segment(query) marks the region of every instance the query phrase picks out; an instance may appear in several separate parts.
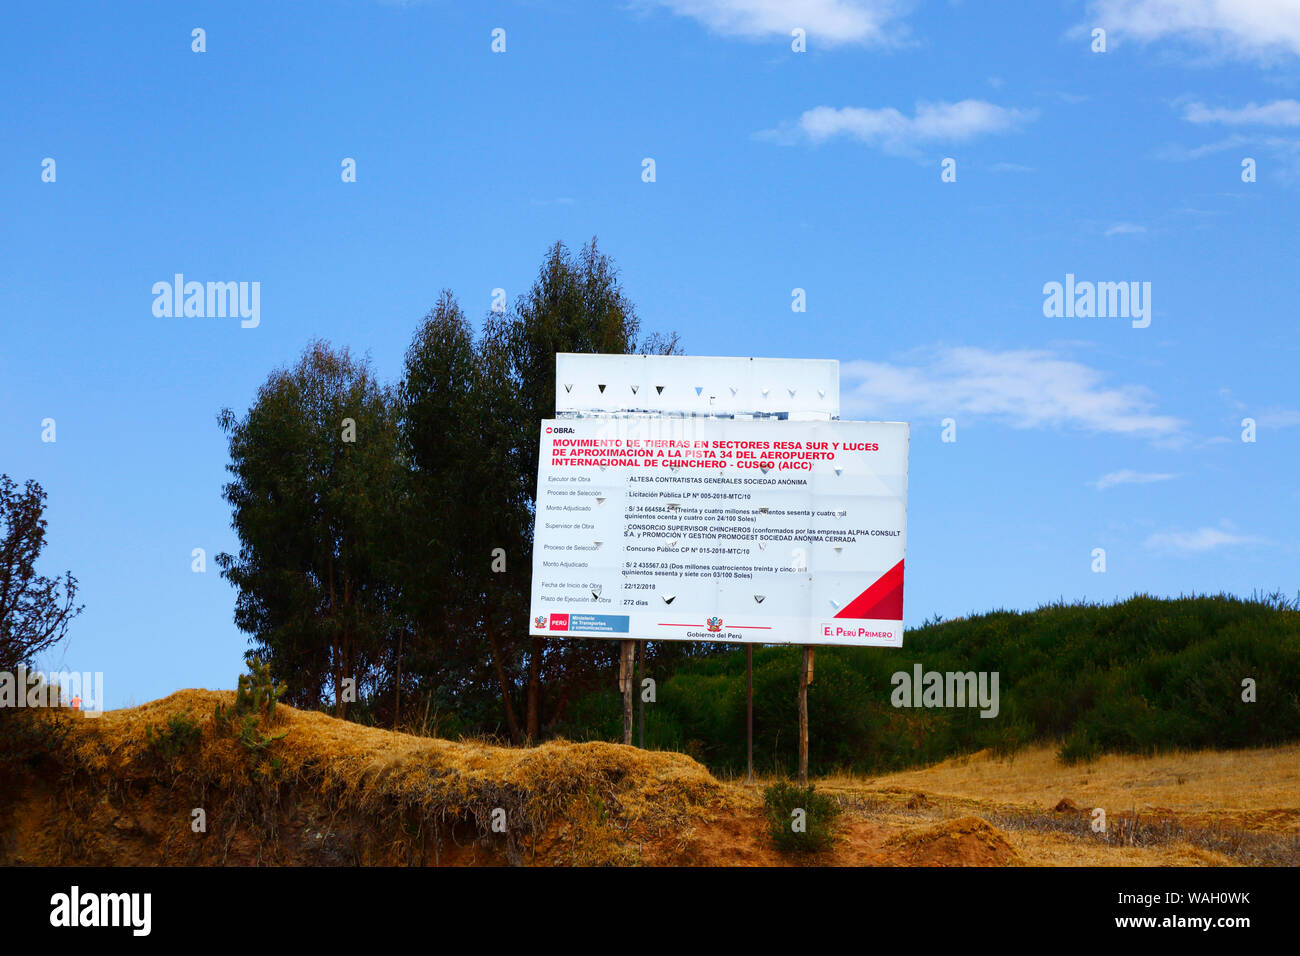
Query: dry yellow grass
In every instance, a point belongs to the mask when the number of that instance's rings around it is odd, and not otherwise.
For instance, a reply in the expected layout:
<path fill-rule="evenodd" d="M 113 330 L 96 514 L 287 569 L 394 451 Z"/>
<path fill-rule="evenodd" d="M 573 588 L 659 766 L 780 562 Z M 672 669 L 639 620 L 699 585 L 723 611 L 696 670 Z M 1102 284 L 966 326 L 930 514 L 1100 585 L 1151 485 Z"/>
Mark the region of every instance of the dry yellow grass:
<path fill-rule="evenodd" d="M 1088 763 L 1068 766 L 1057 760 L 1054 748 L 1042 747 L 1024 751 L 1011 758 L 999 758 L 986 751 L 920 769 L 871 778 L 835 777 L 821 783 L 826 789 L 881 790 L 892 787 L 984 802 L 1051 808 L 1067 797 L 1083 808 L 1100 806 L 1111 812 L 1165 808 L 1181 814 L 1220 815 L 1262 823 L 1272 818 L 1287 829 L 1300 829 L 1300 745 L 1254 750 L 1174 753 L 1149 757 L 1109 755 Z"/>
<path fill-rule="evenodd" d="M 1040 866 L 1217 866 L 1269 861 L 1286 864 L 1300 858 L 1300 747 L 1293 745 L 1259 750 L 1174 753 L 1149 757 L 1109 755 L 1088 763 L 1069 766 L 1058 761 L 1054 748 L 1040 746 L 1003 759 L 986 751 L 915 770 L 868 778 L 840 776 L 818 781 L 818 786 L 850 802 L 869 803 L 876 819 L 908 826 L 908 818 L 939 818 L 974 813 L 996 822 L 1025 864 Z M 1090 809 L 1103 807 L 1112 829 L 1105 837 L 1092 833 Z M 1145 828 L 1137 846 L 1125 846 L 1121 828 L 1133 817 Z M 1053 812 L 1064 799 L 1072 808 Z"/>
<path fill-rule="evenodd" d="M 147 815 L 183 822 L 194 800 L 205 796 L 215 823 L 253 829 L 270 841 L 284 824 L 280 817 L 306 803 L 320 839 L 327 827 L 346 823 L 351 839 L 376 848 L 366 862 L 401 862 L 441 855 L 448 840 L 468 839 L 516 861 L 540 852 L 548 862 L 636 862 L 634 834 L 643 840 L 666 830 L 685 831 L 723 796 L 720 785 L 700 764 L 682 754 L 646 751 L 611 744 L 553 741 L 528 749 L 413 736 L 342 721 L 323 714 L 279 706 L 271 734 L 288 733 L 261 754 L 252 754 L 212 719 L 216 704 L 232 704 L 233 692 L 185 690 L 136 708 L 107 712 L 94 721 L 59 713 L 49 717 L 73 728 L 57 758 L 86 798 L 97 785 L 125 791 L 140 783 L 157 796 Z M 168 765 L 150 745 L 147 728 L 157 735 L 172 715 L 186 713 L 202 730 L 200 745 Z M 276 848 L 257 848 L 255 859 L 277 861 Z M 495 836 L 493 816 L 504 810 L 505 836 Z M 170 780 L 165 793 L 157 785 Z"/>
<path fill-rule="evenodd" d="M 632 864 L 781 865 L 791 862 L 772 849 L 765 835 L 761 787 L 718 781 L 689 756 L 605 744 L 553 741 L 530 749 L 412 736 L 282 707 L 269 734 L 288 733 L 263 752 L 249 751 L 213 719 L 214 707 L 233 702 L 233 693 L 190 690 L 93 720 L 53 712 L 41 717 L 71 730 L 65 738 L 53 734 L 45 770 L 23 781 L 16 801 L 0 795 L 0 862 L 132 864 L 217 863 L 350 864 Z M 1107 756 L 1088 764 L 1064 766 L 1051 748 L 1036 748 L 1005 760 L 984 752 L 922 769 L 870 778 L 834 777 L 814 782 L 844 805 L 844 838 L 821 862 L 843 865 L 1218 866 L 1247 862 L 1294 863 L 1300 855 L 1300 746 L 1251 751 L 1183 753 L 1146 758 Z M 176 714 L 187 714 L 199 727 L 199 743 L 171 760 L 150 743 Z M 1116 821 L 1133 808 L 1147 827 L 1136 843 L 1090 832 L 1087 810 L 1099 805 Z M 207 807 L 211 832 L 197 837 L 188 824 L 194 806 Z M 509 833 L 492 832 L 493 813 L 505 810 Z M 1075 809 L 1052 812 L 1064 797 Z"/>
<path fill-rule="evenodd" d="M 888 839 L 885 844 L 889 849 L 884 861 L 896 865 L 1020 865 L 1023 861 L 1006 833 L 978 817 L 967 815 L 927 826 L 910 829 Z"/>
<path fill-rule="evenodd" d="M 1033 866 L 1090 867 L 1201 867 L 1242 865 L 1230 857 L 1183 842 L 1151 847 L 1130 847 L 1114 846 L 1066 835 L 1015 830 L 1009 830 L 1004 834 L 1025 865 Z"/>

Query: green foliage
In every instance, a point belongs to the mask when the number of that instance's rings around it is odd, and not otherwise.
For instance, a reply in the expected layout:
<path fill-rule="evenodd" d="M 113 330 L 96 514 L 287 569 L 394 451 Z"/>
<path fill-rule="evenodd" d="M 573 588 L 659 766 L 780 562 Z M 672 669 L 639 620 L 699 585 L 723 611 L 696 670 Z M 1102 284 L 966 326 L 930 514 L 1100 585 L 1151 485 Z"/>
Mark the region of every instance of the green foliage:
<path fill-rule="evenodd" d="M 517 399 L 506 353 L 498 335 L 475 342 L 472 328 L 450 291 L 445 290 L 418 328 L 406 356 L 400 394 L 400 449 L 405 464 L 402 539 L 395 542 L 392 569 L 407 630 L 391 663 L 391 694 L 379 702 L 375 719 L 422 720 L 426 703 L 442 713 L 454 711 L 475 730 L 486 730 L 502 721 L 501 677 L 511 690 L 519 684 L 528 597 L 522 542 L 529 534 L 531 518 L 513 455 Z M 399 670 L 403 713 L 395 716 Z M 500 548 L 504 567 L 493 562 L 494 548 Z"/>
<path fill-rule="evenodd" d="M 819 648 L 809 698 L 812 773 L 881 773 L 929 763 L 987 748 L 1006 756 L 1031 743 L 1057 743 L 1063 760 L 1086 760 L 1104 752 L 1151 753 L 1173 749 L 1263 747 L 1300 739 L 1300 605 L 1279 598 L 1192 597 L 1169 600 L 1138 596 L 1112 606 L 1055 604 L 1025 613 L 998 611 L 907 631 L 903 648 Z M 657 664 L 658 702 L 647 706 L 647 746 L 688 751 L 719 773 L 739 773 L 745 769 L 745 652 L 734 650 L 707 658 L 689 657 Z M 796 695 L 799 649 L 767 646 L 754 651 L 755 764 L 759 770 L 789 776 L 797 765 Z M 982 718 L 977 708 L 894 708 L 892 675 L 920 663 L 924 671 L 998 672 L 1000 709 L 996 718 Z M 621 723 L 617 694 L 603 689 L 573 703 L 568 737 L 618 739 Z M 1242 702 L 1242 680 L 1257 680 L 1258 701 Z"/>
<path fill-rule="evenodd" d="M 64 638 L 70 623 L 83 609 L 75 603 L 78 582 L 69 571 L 63 580 L 36 574 L 36 564 L 45 546 L 46 521 L 44 515 L 46 495 L 39 483 L 28 479 L 21 490 L 7 474 L 0 474 L 0 670 L 11 671 Z"/>
<path fill-rule="evenodd" d="M 251 752 L 262 752 L 273 742 L 287 736 L 288 731 L 275 735 L 264 734 L 261 729 L 273 723 L 277 701 L 286 693 L 287 687 L 282 683 L 276 684 L 270 674 L 270 664 L 252 652 L 245 656 L 249 672 L 239 676 L 235 702 L 230 709 L 218 703 L 214 711 L 215 724 L 220 729 L 233 731 L 240 743 Z"/>
<path fill-rule="evenodd" d="M 390 571 L 392 542 L 399 540 L 402 472 L 397 446 L 398 415 L 393 391 L 378 384 L 369 363 L 319 341 L 311 343 L 295 366 L 273 371 L 242 420 L 227 408 L 218 419 L 229 440 L 231 481 L 223 489 L 240 542 L 239 555 L 221 554 L 215 559 L 237 591 L 235 624 L 254 635 L 259 648 L 281 673 L 293 675 L 287 699 L 301 706 L 316 706 L 348 676 L 361 687 L 374 682 L 400 630 L 395 611 L 396 589 Z"/>
<path fill-rule="evenodd" d="M 276 703 L 286 693 L 287 687 L 283 682 L 276 684 L 270 673 L 270 664 L 254 654 L 248 654 L 245 659 L 250 671 L 239 676 L 233 714 L 239 716 L 250 714 L 256 715 L 269 722 L 274 718 Z"/>
<path fill-rule="evenodd" d="M 333 706 L 335 712 L 391 727 L 425 727 L 425 713 L 454 713 L 464 731 L 536 739 L 556 726 L 575 697 L 594 688 L 615 661 L 617 646 L 607 642 L 571 642 L 561 650 L 528 635 L 532 534 L 540 419 L 554 417 L 556 352 L 677 352 L 676 338 L 641 337 L 636 313 L 611 261 L 592 240 L 575 254 L 558 242 L 548 249 L 535 280 L 508 311 L 487 314 L 478 333 L 446 289 L 412 336 L 399 383 L 390 387 L 378 383 L 370 364 L 324 342 L 311 342 L 296 365 L 272 372 L 243 418 L 226 408 L 218 419 L 229 440 L 231 480 L 224 489 L 240 544 L 238 555 L 217 555 L 223 574 L 237 589 L 236 622 L 289 682 L 287 701 L 301 707 Z M 355 715 L 336 696 L 345 677 L 357 681 Z M 355 442 L 342 438 L 345 418 L 355 423 Z"/>
<path fill-rule="evenodd" d="M 0 781 L 6 780 L 12 775 L 37 770 L 43 761 L 60 752 L 69 740 L 75 721 L 81 719 L 80 715 L 74 716 L 65 710 L 52 708 L 18 708 L 2 707 L 0 711 Z"/>
<path fill-rule="evenodd" d="M 155 735 L 153 725 L 148 725 L 145 732 L 147 743 L 156 754 L 169 763 L 173 762 L 200 742 L 202 734 L 201 727 L 189 716 L 188 712 L 172 714 L 168 719 L 166 726 Z"/>
<path fill-rule="evenodd" d="M 836 837 L 836 824 L 843 810 L 838 802 L 826 794 L 816 792 L 815 787 L 801 788 L 786 781 L 781 781 L 764 788 L 764 805 L 769 837 L 776 848 L 785 853 L 815 853 L 827 850 L 834 844 Z M 803 811 L 802 832 L 795 829 L 796 811 Z"/>

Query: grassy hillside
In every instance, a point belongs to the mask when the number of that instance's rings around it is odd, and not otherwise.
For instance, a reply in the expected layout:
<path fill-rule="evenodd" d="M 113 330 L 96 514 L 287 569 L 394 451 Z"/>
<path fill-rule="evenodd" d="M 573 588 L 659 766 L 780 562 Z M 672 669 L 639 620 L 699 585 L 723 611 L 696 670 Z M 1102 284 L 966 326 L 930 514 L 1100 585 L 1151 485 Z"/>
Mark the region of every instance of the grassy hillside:
<path fill-rule="evenodd" d="M 873 773 L 922 765 L 986 748 L 1006 754 L 1032 743 L 1051 743 L 1068 763 L 1107 752 L 1145 754 L 1177 749 L 1262 747 L 1300 739 L 1300 604 L 1275 596 L 1244 600 L 1226 596 L 1165 599 L 1137 596 L 1116 605 L 1056 604 L 1028 612 L 998 611 L 908 631 L 902 648 L 819 648 L 809 699 L 813 773 Z M 743 772 L 745 761 L 745 655 L 740 651 L 687 663 L 672 673 L 655 673 L 657 701 L 646 705 L 646 746 L 686 751 L 719 773 Z M 795 761 L 798 649 L 772 647 L 755 650 L 755 762 L 762 772 L 790 773 Z M 1000 711 L 996 718 L 980 718 L 977 708 L 897 708 L 891 705 L 892 675 L 920 663 L 925 671 L 998 672 Z M 571 739 L 619 739 L 622 710 L 612 689 L 578 701 L 561 732 Z M 1243 679 L 1256 681 L 1257 701 L 1242 701 Z"/>
<path fill-rule="evenodd" d="M 940 866 L 1118 866 L 1295 865 L 1300 862 L 1299 747 L 1103 758 L 1085 766 L 1063 766 L 1049 747 L 1030 747 L 1009 760 L 984 751 L 919 770 L 868 779 L 841 776 L 817 780 L 817 791 L 840 805 L 834 845 L 818 856 L 783 853 L 771 839 L 762 787 L 717 781 L 688 757 L 600 743 L 548 742 L 534 748 L 409 736 L 280 705 L 252 734 L 216 714 L 237 704 L 233 692 L 185 690 L 154 702 L 88 719 L 68 711 L 35 709 L 4 713 L 0 733 L 0 865 L 286 865 L 290 866 L 572 864 L 755 866 L 802 864 Z M 1099 832 L 1092 827 L 1095 807 L 1105 808 L 1111 825 Z"/>
<path fill-rule="evenodd" d="M 698 764 L 679 754 L 653 753 L 602 743 L 569 744 L 555 740 L 534 748 L 503 748 L 470 740 L 452 741 L 384 731 L 281 705 L 273 721 L 250 736 L 214 717 L 236 701 L 234 692 L 184 690 L 156 702 L 87 719 L 67 710 L 27 710 L 6 714 L 0 734 L 0 865 L 276 865 L 591 864 L 653 862 L 662 836 L 686 832 L 722 795 L 718 783 Z"/>

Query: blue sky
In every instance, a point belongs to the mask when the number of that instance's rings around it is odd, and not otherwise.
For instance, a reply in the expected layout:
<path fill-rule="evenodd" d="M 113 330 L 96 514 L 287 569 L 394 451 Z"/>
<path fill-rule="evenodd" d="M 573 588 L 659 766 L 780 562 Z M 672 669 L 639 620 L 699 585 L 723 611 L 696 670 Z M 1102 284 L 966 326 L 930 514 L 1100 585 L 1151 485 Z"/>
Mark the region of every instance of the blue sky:
<path fill-rule="evenodd" d="M 382 378 L 395 380 L 414 327 L 445 286 L 477 317 L 500 286 L 512 300 L 529 285 L 550 242 L 579 246 L 593 235 L 615 260 L 647 330 L 678 330 L 689 353 L 840 359 L 845 417 L 912 422 L 906 623 L 1050 601 L 1300 588 L 1300 393 L 1296 373 L 1296 217 L 1300 186 L 1300 9 L 1262 0 L 1121 0 L 1037 3 L 718 0 L 466 4 L 327 0 L 227 3 L 98 5 L 51 2 L 8 9 L 0 60 L 0 472 L 40 481 L 49 495 L 45 574 L 73 570 L 87 609 L 45 665 L 105 672 L 109 707 L 150 700 L 182 687 L 233 687 L 247 638 L 232 625 L 234 595 L 210 557 L 236 547 L 220 492 L 227 458 L 216 411 L 246 408 L 260 382 L 316 336 L 370 355 Z M 179 272 L 194 280 L 261 282 L 260 322 L 154 316 L 152 286 Z M 1076 280 L 1150 283 L 1151 319 L 1044 316 L 1044 284 Z M 207 549 L 208 573 L 190 572 L 194 547 Z M 807 312 L 791 312 L 792 290 L 805 289 Z M 356 159 L 357 182 L 340 180 L 345 157 Z M 1106 573 L 1092 572 L 1093 548 L 1106 549 Z M 1256 442 L 1242 442 L 1242 419 L 1256 420 Z M 192 29 L 206 30 L 206 52 L 192 51 Z M 56 420 L 56 442 L 41 441 L 45 418 Z M 491 51 L 493 29 L 505 30 L 505 53 Z M 1093 28 L 1106 29 L 1106 52 L 1094 52 Z M 1255 159 L 1256 182 L 1242 181 L 1244 158 Z M 955 420 L 956 442 L 942 441 L 943 419 Z M 942 181 L 943 160 L 955 160 L 956 182 Z"/>

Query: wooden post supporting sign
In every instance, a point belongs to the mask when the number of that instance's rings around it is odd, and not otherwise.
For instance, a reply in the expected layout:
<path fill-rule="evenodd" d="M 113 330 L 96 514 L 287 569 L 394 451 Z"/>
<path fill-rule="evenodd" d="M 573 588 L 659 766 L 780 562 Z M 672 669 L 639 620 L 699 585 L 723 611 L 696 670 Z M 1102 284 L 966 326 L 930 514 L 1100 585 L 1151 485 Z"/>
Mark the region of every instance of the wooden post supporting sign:
<path fill-rule="evenodd" d="M 809 749 L 807 696 L 808 686 L 813 680 L 814 654 L 815 648 L 811 646 L 804 646 L 802 664 L 800 670 L 798 701 L 799 723 L 799 787 L 808 787 L 808 753 Z"/>
<path fill-rule="evenodd" d="M 748 643 L 746 647 L 747 667 L 747 775 L 746 782 L 749 786 L 754 784 L 753 759 L 753 645 Z"/>
<path fill-rule="evenodd" d="M 636 643 L 634 640 L 621 640 L 620 645 L 620 655 L 619 686 L 623 696 L 623 744 L 632 745 L 634 667 Z"/>

